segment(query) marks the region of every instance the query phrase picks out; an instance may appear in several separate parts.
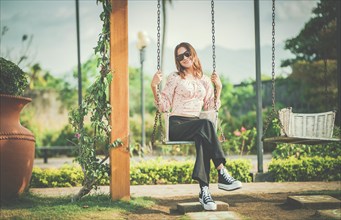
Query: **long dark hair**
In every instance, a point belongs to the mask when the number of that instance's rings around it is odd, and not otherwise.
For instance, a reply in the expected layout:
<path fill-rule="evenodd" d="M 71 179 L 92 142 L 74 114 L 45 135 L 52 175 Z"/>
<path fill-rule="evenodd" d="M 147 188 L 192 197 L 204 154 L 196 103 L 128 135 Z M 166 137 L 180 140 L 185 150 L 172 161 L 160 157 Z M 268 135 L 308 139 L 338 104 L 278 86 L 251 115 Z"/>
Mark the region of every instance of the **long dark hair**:
<path fill-rule="evenodd" d="M 176 67 L 178 71 L 178 74 L 182 77 L 180 78 L 185 78 L 185 74 L 184 72 L 185 68 L 179 63 L 181 62 L 177 60 L 177 53 L 178 49 L 182 47 L 186 48 L 186 50 L 190 52 L 190 59 L 192 60 L 193 64 L 194 73 L 193 73 L 195 77 L 200 78 L 201 78 L 203 74 L 202 71 L 201 63 L 199 59 L 195 50 L 192 45 L 186 42 L 182 42 L 176 46 L 174 51 L 175 61 Z"/>

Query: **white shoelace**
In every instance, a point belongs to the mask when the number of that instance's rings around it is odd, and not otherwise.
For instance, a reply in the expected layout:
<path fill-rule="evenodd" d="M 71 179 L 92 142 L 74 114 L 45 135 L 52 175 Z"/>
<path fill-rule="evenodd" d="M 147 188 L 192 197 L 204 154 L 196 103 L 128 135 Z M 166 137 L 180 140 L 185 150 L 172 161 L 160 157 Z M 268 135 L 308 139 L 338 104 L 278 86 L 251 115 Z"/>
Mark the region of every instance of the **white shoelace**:
<path fill-rule="evenodd" d="M 209 187 L 206 186 L 202 187 L 202 197 L 204 201 L 204 203 L 208 204 L 206 203 L 210 202 L 214 202 L 208 190 L 208 188 Z"/>
<path fill-rule="evenodd" d="M 220 173 L 227 182 L 232 183 L 236 180 L 231 176 L 229 174 L 225 168 L 222 168 L 220 171 Z"/>

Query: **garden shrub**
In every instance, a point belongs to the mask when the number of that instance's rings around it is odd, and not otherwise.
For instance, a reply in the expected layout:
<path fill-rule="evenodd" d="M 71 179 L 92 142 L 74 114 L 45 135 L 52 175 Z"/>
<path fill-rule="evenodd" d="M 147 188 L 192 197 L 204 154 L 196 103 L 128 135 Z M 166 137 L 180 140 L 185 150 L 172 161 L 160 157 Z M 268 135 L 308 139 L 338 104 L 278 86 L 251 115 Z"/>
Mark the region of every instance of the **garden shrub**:
<path fill-rule="evenodd" d="M 132 163 L 130 171 L 130 179 L 131 185 L 143 185 L 166 184 L 187 184 L 197 182 L 191 179 L 194 162 L 193 160 L 183 161 L 167 161 L 160 158 L 155 160 L 148 160 L 141 162 Z M 84 178 L 81 168 L 78 166 L 65 165 L 59 169 L 48 169 L 34 168 L 33 171 L 30 186 L 38 188 L 53 187 L 64 187 L 81 186 Z M 237 179 L 244 182 L 249 182 L 253 180 L 250 175 L 250 171 L 252 166 L 250 160 L 240 159 L 235 160 L 230 160 L 225 164 L 230 173 Z M 211 183 L 217 182 L 217 172 L 212 163 L 211 170 Z M 100 185 L 110 185 L 110 177 L 106 177 L 100 181 Z"/>
<path fill-rule="evenodd" d="M 242 155 L 245 154 L 243 153 L 248 154 L 252 151 L 252 152 L 256 152 L 256 144 L 255 146 L 257 133 L 256 128 L 247 129 L 243 126 L 239 129 L 234 130 L 234 132 L 229 132 L 225 134 L 226 141 L 222 143 L 222 147 L 225 153 L 226 152 L 228 155 L 233 154 L 238 154 Z"/>
<path fill-rule="evenodd" d="M 81 186 L 84 178 L 81 168 L 79 166 L 63 165 L 60 169 L 52 168 L 47 169 L 43 169 L 35 167 L 33 169 L 30 186 L 33 187 L 39 188 L 56 187 L 62 187 Z"/>
<path fill-rule="evenodd" d="M 292 144 L 278 144 L 276 148 L 273 152 L 272 154 L 274 159 L 283 159 L 288 158 L 293 156 L 297 158 L 303 157 L 314 156 L 327 157 L 327 156 L 336 158 L 337 157 L 341 154 L 341 144 L 336 142 L 334 143 L 330 143 L 323 145 L 314 145 Z"/>
<path fill-rule="evenodd" d="M 152 160 L 137 164 L 131 167 L 131 185 L 156 184 L 184 184 L 197 182 L 191 178 L 194 165 L 194 161 L 191 160 L 179 162 L 180 161 L 167 161 L 160 159 Z M 227 161 L 226 166 L 229 171 L 235 178 L 244 182 L 250 182 L 252 179 L 250 175 L 250 171 L 252 166 L 251 161 L 243 159 L 236 160 L 231 160 Z M 212 163 L 211 165 L 211 183 L 217 183 L 217 172 Z"/>
<path fill-rule="evenodd" d="M 286 159 L 273 159 L 270 163 L 268 169 L 270 174 L 274 179 L 274 181 L 282 182 L 293 181 L 337 181 L 341 180 L 341 172 L 340 174 L 341 166 L 341 156 L 335 157 L 335 158 L 327 156 L 325 157 L 313 156 L 315 157 L 302 157 L 298 159 L 294 157 L 290 157 Z"/>

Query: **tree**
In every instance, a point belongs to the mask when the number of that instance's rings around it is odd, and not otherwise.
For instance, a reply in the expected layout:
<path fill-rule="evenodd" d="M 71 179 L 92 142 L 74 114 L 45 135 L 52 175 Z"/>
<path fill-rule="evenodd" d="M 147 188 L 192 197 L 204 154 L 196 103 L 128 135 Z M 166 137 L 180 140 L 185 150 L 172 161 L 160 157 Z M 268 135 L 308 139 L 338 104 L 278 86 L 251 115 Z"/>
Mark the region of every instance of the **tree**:
<path fill-rule="evenodd" d="M 289 39 L 285 42 L 285 48 L 291 51 L 296 57 L 293 59 L 283 60 L 281 67 L 291 66 L 293 70 L 290 78 L 299 82 L 306 92 L 305 101 L 309 100 L 317 106 L 312 110 L 320 110 L 321 103 L 316 104 L 316 100 L 323 101 L 324 107 L 336 107 L 328 103 L 337 103 L 337 86 L 335 82 L 337 78 L 337 70 L 336 66 L 337 54 L 337 45 L 338 41 L 337 36 L 337 1 L 321 0 L 312 11 L 313 15 L 311 19 L 306 23 L 304 27 L 296 37 Z M 306 70 L 306 72 L 302 72 L 302 70 Z"/>
<path fill-rule="evenodd" d="M 337 2 L 328 0 L 321 0 L 313 11 L 313 17 L 305 24 L 304 28 L 300 31 L 299 35 L 293 38 L 286 40 L 285 45 L 285 49 L 290 50 L 296 57 L 293 59 L 289 59 L 282 62 L 282 67 L 288 66 L 296 62 L 301 61 L 309 61 L 309 62 L 321 60 L 336 59 L 337 55 L 337 33 L 336 25 L 337 13 Z"/>

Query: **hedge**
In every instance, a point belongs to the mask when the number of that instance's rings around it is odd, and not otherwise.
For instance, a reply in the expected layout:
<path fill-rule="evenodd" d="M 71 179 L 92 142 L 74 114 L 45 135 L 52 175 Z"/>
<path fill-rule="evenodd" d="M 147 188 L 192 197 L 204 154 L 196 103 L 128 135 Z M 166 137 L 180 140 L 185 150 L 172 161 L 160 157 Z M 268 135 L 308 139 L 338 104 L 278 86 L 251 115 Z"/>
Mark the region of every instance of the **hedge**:
<path fill-rule="evenodd" d="M 130 173 L 130 179 L 131 185 L 143 185 L 166 184 L 180 184 L 193 183 L 195 182 L 191 177 L 194 165 L 194 161 L 167 161 L 160 158 L 155 160 L 149 160 L 131 164 Z M 76 165 L 64 165 L 58 169 L 53 168 L 45 169 L 34 167 L 31 179 L 30 187 L 36 188 L 57 187 L 63 187 L 82 186 L 83 174 L 81 168 Z M 226 166 L 233 177 L 244 182 L 249 182 L 253 180 L 250 175 L 250 171 L 252 167 L 250 160 L 240 159 L 232 160 L 227 161 Z M 211 168 L 211 183 L 217 182 L 217 172 L 212 163 Z M 109 185 L 110 181 L 109 176 L 101 181 L 100 185 Z"/>
<path fill-rule="evenodd" d="M 337 181 L 341 180 L 341 172 L 340 174 L 341 166 L 341 155 L 335 158 L 329 157 L 322 157 L 316 156 L 314 157 L 302 157 L 299 159 L 292 157 L 285 159 L 273 159 L 270 163 L 268 169 L 269 172 L 274 181 L 280 182 L 297 181 Z"/>

